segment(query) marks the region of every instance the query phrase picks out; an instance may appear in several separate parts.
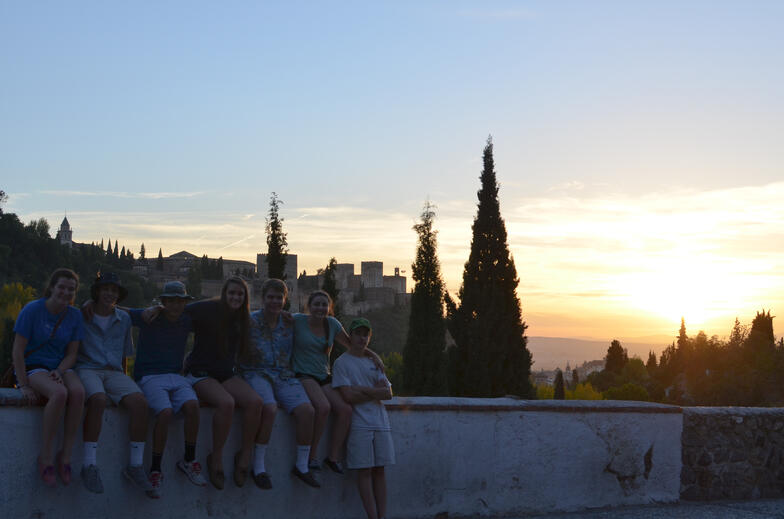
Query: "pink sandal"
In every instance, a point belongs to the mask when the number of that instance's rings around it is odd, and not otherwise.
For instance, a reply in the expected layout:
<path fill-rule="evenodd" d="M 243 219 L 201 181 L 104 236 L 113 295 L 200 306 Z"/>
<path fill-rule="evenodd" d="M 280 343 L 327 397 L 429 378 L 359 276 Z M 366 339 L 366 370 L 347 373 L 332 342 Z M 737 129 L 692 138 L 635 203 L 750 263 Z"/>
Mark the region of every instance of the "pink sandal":
<path fill-rule="evenodd" d="M 44 466 L 41 461 L 39 456 L 37 460 L 38 467 L 38 471 L 45 485 L 51 487 L 55 487 L 56 483 L 55 470 L 53 465 Z"/>

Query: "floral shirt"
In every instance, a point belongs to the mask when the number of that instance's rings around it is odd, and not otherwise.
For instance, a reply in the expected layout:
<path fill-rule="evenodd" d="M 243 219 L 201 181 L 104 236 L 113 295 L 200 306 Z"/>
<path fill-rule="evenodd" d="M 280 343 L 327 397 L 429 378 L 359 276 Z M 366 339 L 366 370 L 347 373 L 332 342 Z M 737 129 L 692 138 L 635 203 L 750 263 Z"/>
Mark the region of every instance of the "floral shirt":
<path fill-rule="evenodd" d="M 248 357 L 240 363 L 240 369 L 244 372 L 257 372 L 273 378 L 287 379 L 295 376 L 291 368 L 291 359 L 293 347 L 293 328 L 284 324 L 280 316 L 275 327 L 271 329 L 265 320 L 263 310 L 259 310 L 250 314 L 250 351 Z"/>

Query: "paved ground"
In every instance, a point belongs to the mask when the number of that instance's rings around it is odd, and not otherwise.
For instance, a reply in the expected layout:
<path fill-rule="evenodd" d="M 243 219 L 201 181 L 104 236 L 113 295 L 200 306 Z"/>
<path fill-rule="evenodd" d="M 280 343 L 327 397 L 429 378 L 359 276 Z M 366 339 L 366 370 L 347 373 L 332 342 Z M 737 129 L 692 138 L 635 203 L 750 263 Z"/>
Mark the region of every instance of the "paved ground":
<path fill-rule="evenodd" d="M 597 519 L 736 519 L 784 518 L 784 500 L 755 500 L 757 501 L 697 503 L 689 502 L 667 505 L 652 505 L 604 509 L 561 514 L 553 514 L 526 516 L 526 519 L 533 517 L 552 519 L 575 519 L 580 518 Z"/>

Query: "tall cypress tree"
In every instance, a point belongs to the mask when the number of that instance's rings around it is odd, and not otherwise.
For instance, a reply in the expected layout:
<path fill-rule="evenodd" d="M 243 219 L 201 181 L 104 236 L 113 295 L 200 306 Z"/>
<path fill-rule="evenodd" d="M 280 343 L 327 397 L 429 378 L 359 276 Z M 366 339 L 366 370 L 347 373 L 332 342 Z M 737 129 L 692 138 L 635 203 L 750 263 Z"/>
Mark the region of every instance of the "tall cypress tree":
<path fill-rule="evenodd" d="M 323 272 L 322 290 L 328 293 L 333 302 L 333 312 L 336 319 L 340 320 L 340 309 L 338 303 L 338 299 L 339 289 L 337 288 L 336 275 L 336 269 L 337 263 L 336 258 L 332 257 Z"/>
<path fill-rule="evenodd" d="M 164 261 L 161 248 L 159 248 L 159 253 L 156 262 L 156 268 L 159 272 L 164 270 Z"/>
<path fill-rule="evenodd" d="M 488 138 L 483 155 L 483 169 L 481 175 L 481 187 L 478 193 L 478 210 L 472 227 L 473 233 L 470 256 L 465 266 L 462 285 L 459 292 L 460 304 L 450 317 L 450 329 L 457 345 L 450 351 L 449 388 L 451 394 L 461 396 L 496 397 L 511 394 L 526 397 L 533 395 L 530 380 L 531 355 L 527 348 L 526 325 L 522 320 L 521 306 L 516 291 L 519 281 L 513 259 L 510 255 L 504 221 L 501 216 L 498 195 L 498 187 L 494 165 L 492 139 Z"/>
<path fill-rule="evenodd" d="M 554 399 L 565 400 L 565 387 L 563 374 L 561 370 L 557 368 L 554 383 Z"/>
<path fill-rule="evenodd" d="M 276 193 L 273 191 L 270 201 L 270 207 L 266 221 L 266 228 L 268 251 L 267 255 L 268 275 L 269 278 L 285 279 L 286 254 L 288 253 L 286 234 L 283 230 L 282 224 L 283 220 L 279 215 L 279 208 L 282 203 L 278 198 Z"/>
<path fill-rule="evenodd" d="M 403 353 L 403 389 L 407 394 L 418 395 L 440 395 L 445 393 L 445 358 L 444 285 L 436 253 L 437 243 L 437 231 L 433 230 L 434 206 L 426 202 L 421 214 L 421 221 L 413 227 L 419 236 L 416 258 L 412 266 L 412 275 L 415 285 L 411 299 L 408 334 Z"/>

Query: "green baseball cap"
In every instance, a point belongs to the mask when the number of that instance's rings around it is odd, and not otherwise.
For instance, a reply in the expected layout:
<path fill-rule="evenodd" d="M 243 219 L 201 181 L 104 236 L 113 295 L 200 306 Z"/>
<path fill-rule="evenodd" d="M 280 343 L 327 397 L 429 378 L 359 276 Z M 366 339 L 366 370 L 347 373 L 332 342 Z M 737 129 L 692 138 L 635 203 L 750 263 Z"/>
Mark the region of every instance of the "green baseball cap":
<path fill-rule="evenodd" d="M 349 327 L 349 333 L 353 332 L 355 329 L 363 327 L 367 328 L 369 331 L 373 331 L 371 325 L 368 319 L 364 318 L 355 318 L 351 323 Z"/>

